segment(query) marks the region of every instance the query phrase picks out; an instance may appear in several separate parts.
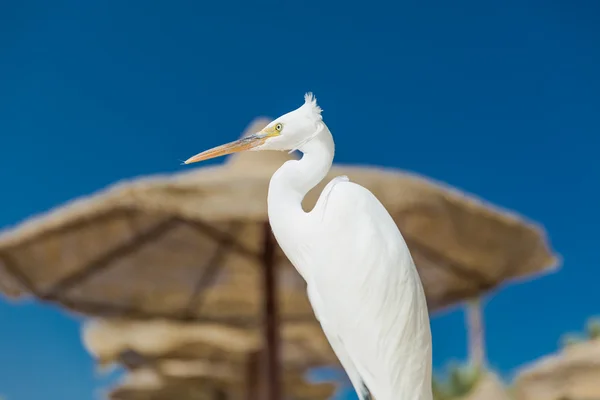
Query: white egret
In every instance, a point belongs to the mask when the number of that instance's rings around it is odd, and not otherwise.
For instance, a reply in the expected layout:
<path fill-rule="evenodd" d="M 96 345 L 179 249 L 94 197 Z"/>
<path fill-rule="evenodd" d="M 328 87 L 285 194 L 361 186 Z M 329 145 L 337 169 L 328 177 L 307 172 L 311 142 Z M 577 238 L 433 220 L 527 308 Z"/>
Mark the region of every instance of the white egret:
<path fill-rule="evenodd" d="M 268 216 L 275 238 L 286 255 L 306 281 L 308 294 L 314 313 L 361 400 L 368 398 L 370 394 L 378 400 L 431 400 L 431 336 L 428 310 L 421 281 L 407 246 L 396 224 L 385 208 L 370 191 L 342 176 L 335 178 L 325 187 L 311 212 L 304 212 L 301 203 L 306 194 L 326 176 L 331 167 L 334 155 L 334 142 L 330 131 L 323 121 L 320 108 L 312 94 L 308 93 L 302 106 L 274 120 L 261 131 L 247 137 L 200 153 L 187 160 L 187 164 L 241 151 L 259 151 L 268 150 L 291 151 L 298 150 L 303 153 L 302 159 L 286 161 L 271 177 L 268 194 Z M 361 140 L 376 140 L 377 136 L 370 133 Z"/>

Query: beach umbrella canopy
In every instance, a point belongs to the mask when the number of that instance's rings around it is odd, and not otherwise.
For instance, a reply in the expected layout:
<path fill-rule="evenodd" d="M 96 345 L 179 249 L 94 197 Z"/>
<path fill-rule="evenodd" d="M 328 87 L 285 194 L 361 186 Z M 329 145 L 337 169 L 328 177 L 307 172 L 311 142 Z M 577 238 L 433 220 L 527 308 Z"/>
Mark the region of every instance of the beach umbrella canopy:
<path fill-rule="evenodd" d="M 291 155 L 279 152 L 251 152 L 231 156 L 224 165 L 205 167 L 178 174 L 148 177 L 119 183 L 101 192 L 72 201 L 57 209 L 30 219 L 0 234 L 0 290 L 12 297 L 32 295 L 90 315 L 150 317 L 252 325 L 261 311 L 261 266 L 267 218 L 266 195 L 271 174 Z M 450 187 L 401 171 L 376 168 L 335 165 L 327 179 L 306 197 L 305 208 L 312 207 L 325 183 L 334 176 L 345 175 L 373 191 L 396 220 L 409 245 L 425 287 L 430 308 L 434 310 L 480 295 L 507 280 L 529 276 L 552 268 L 557 262 L 541 227 Z M 279 272 L 281 311 L 285 318 L 302 320 L 313 314 L 302 289 L 304 284 L 277 247 L 275 257 Z M 268 123 L 269 119 L 257 119 L 246 131 L 255 132 Z"/>
<path fill-rule="evenodd" d="M 227 362 L 238 365 L 246 364 L 250 355 L 260 353 L 262 349 L 261 335 L 256 329 L 239 328 L 218 324 L 155 320 L 144 321 L 119 319 L 101 319 L 88 322 L 83 326 L 83 343 L 91 355 L 104 367 L 117 362 L 131 368 L 141 365 L 153 364 L 163 360 L 201 360 L 205 362 Z M 285 323 L 281 328 L 282 354 L 282 370 L 305 370 L 312 367 L 330 365 L 337 361 L 318 325 L 311 323 Z"/>
<path fill-rule="evenodd" d="M 159 374 L 160 382 L 165 381 L 165 376 L 170 378 L 164 388 L 154 390 L 151 398 L 167 393 L 172 396 L 173 390 L 197 392 L 202 388 L 200 380 L 211 379 L 213 389 L 215 381 L 230 385 L 244 381 L 248 398 L 257 398 L 264 364 L 261 337 L 257 330 L 231 327 L 226 325 L 160 320 L 141 321 L 120 319 L 99 319 L 85 323 L 83 331 L 83 341 L 87 349 L 103 367 L 120 364 L 133 371 L 150 369 Z M 281 329 L 282 350 L 280 371 L 283 375 L 283 394 L 285 398 L 314 394 L 311 398 L 321 398 L 317 395 L 332 385 L 312 387 L 302 379 L 289 379 L 301 375 L 311 367 L 335 364 L 337 360 L 318 325 L 313 323 L 284 323 Z M 150 389 L 136 390 L 126 387 L 116 390 L 118 396 L 138 396 Z"/>
<path fill-rule="evenodd" d="M 84 324 L 83 342 L 90 353 L 104 366 L 122 364 L 128 371 L 125 381 L 112 390 L 109 397 L 116 399 L 190 398 L 205 397 L 217 398 L 221 396 L 229 399 L 242 397 L 257 399 L 261 388 L 259 382 L 262 366 L 260 360 L 261 338 L 255 331 L 212 324 L 190 323 L 167 321 L 132 321 L 119 319 L 115 320 L 95 320 Z M 326 341 L 320 339 L 314 323 L 305 325 L 285 326 L 282 330 L 282 398 L 307 399 L 329 398 L 335 389 L 334 385 L 325 383 L 314 385 L 306 381 L 303 376 L 310 367 L 333 362 L 333 356 Z"/>
<path fill-rule="evenodd" d="M 514 386 L 515 400 L 536 400 L 581 399 L 600 399 L 600 339 L 588 340 L 590 341 L 569 345 L 557 354 L 550 355 L 523 367 L 517 374 Z"/>
<path fill-rule="evenodd" d="M 109 398 L 113 400 L 196 400 L 200 399 L 215 400 L 233 400 L 249 398 L 245 390 L 245 383 L 235 371 L 227 366 L 199 361 L 163 361 L 160 366 L 139 368 L 128 372 L 120 383 L 110 391 Z M 332 383 L 309 383 L 299 374 L 286 374 L 283 378 L 283 385 L 285 394 L 283 398 L 293 400 L 325 400 L 331 398 L 336 390 L 336 385 Z"/>
<path fill-rule="evenodd" d="M 486 371 L 482 373 L 479 381 L 473 391 L 465 396 L 462 400 L 512 400 L 501 380 L 497 375 L 491 372 Z"/>

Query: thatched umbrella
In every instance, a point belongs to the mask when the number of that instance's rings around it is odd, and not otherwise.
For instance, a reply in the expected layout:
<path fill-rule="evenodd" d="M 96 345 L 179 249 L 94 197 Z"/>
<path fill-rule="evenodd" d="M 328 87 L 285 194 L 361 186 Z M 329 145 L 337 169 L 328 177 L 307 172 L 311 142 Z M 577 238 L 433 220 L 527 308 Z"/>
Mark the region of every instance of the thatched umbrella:
<path fill-rule="evenodd" d="M 278 314 L 286 321 L 313 321 L 312 312 L 302 288 L 304 284 L 274 242 L 267 222 L 266 195 L 271 174 L 289 157 L 285 152 L 249 153 L 230 157 L 224 166 L 206 167 L 184 173 L 140 179 L 118 184 L 100 193 L 74 201 L 45 215 L 32 219 L 0 235 L 0 290 L 13 297 L 31 295 L 89 315 L 140 318 L 163 318 L 220 323 L 237 326 L 257 326 L 263 312 L 271 382 L 271 399 L 278 398 L 277 333 Z M 541 228 L 443 185 L 403 172 L 373 168 L 335 166 L 327 178 L 346 174 L 354 181 L 371 189 L 397 221 L 410 248 L 424 284 L 429 307 L 436 310 L 485 293 L 507 280 L 523 277 L 551 268 L 556 262 Z M 307 196 L 305 206 L 312 207 L 325 182 Z M 269 120 L 259 119 L 247 130 L 256 132 Z M 275 290 L 277 275 L 280 282 L 279 291 Z"/>
<path fill-rule="evenodd" d="M 600 399 L 600 339 L 588 340 L 590 341 L 569 345 L 558 354 L 547 356 L 531 364 L 524 367 L 518 372 L 514 387 L 515 399 L 520 400 L 595 400 Z"/>
<path fill-rule="evenodd" d="M 183 389 L 190 385 L 196 387 L 207 379 L 213 387 L 217 384 L 238 388 L 246 386 L 246 393 L 252 398 L 257 398 L 258 384 L 257 378 L 260 373 L 260 363 L 258 359 L 262 347 L 260 337 L 256 331 L 211 324 L 167 321 L 131 321 L 119 319 L 115 320 L 97 320 L 85 325 L 83 339 L 88 350 L 103 366 L 118 362 L 131 371 L 154 371 L 163 381 L 168 380 L 170 389 Z M 282 330 L 283 355 L 282 360 L 285 394 L 296 398 L 303 393 L 312 393 L 307 383 L 300 377 L 309 367 L 332 363 L 335 358 L 323 336 L 315 324 L 307 323 L 285 324 Z M 163 393 L 162 389 L 155 394 Z"/>
<path fill-rule="evenodd" d="M 195 400 L 199 399 L 216 400 L 240 400 L 245 397 L 244 382 L 230 365 L 197 361 L 165 360 L 156 366 L 136 368 L 128 373 L 122 383 L 111 391 L 109 397 L 113 400 L 169 400 L 173 399 L 182 400 Z M 312 384 L 304 380 L 302 374 L 294 374 L 286 373 L 283 379 L 283 385 L 286 390 L 286 399 L 295 400 L 325 400 L 331 397 L 336 390 L 335 383 L 324 383 Z"/>
<path fill-rule="evenodd" d="M 186 369 L 189 369 L 189 376 L 182 377 L 170 376 L 158 373 L 153 369 L 138 369 L 127 374 L 123 383 L 112 390 L 109 397 L 114 400 L 169 400 L 173 399 L 182 400 L 197 400 L 202 393 L 207 399 L 214 400 L 220 399 L 229 400 L 248 398 L 245 392 L 246 388 L 244 384 L 234 379 L 228 381 L 229 377 L 217 379 L 211 376 L 195 376 L 193 369 L 216 367 L 209 365 L 203 366 L 176 361 L 171 363 L 164 362 L 166 369 L 171 368 L 187 375 Z M 323 400 L 330 399 L 336 390 L 336 386 L 333 382 L 321 383 L 311 383 L 306 381 L 299 375 L 285 375 L 283 379 L 283 385 L 286 395 L 282 398 L 298 400 Z M 251 397 L 255 399 L 260 397 Z"/>
<path fill-rule="evenodd" d="M 477 368 L 484 368 L 486 361 L 484 338 L 483 315 L 482 298 L 473 298 L 466 301 L 465 304 L 466 324 L 468 328 L 468 350 L 469 360 L 472 365 Z"/>
<path fill-rule="evenodd" d="M 434 378 L 433 395 L 434 400 L 510 400 L 510 397 L 500 378 L 493 372 L 474 368 L 473 366 L 468 366 L 468 369 L 453 369 L 445 383 Z"/>
<path fill-rule="evenodd" d="M 262 343 L 260 335 L 256 330 L 213 324 L 162 320 L 142 321 L 119 319 L 103 319 L 93 321 L 84 325 L 83 341 L 89 352 L 103 365 L 121 361 L 122 354 L 134 352 L 149 360 L 165 358 L 172 359 L 204 359 L 210 361 L 241 361 L 250 354 L 262 351 Z M 309 322 L 285 323 L 281 328 L 281 336 L 285 351 L 282 358 L 284 368 L 300 369 L 318 366 L 331 365 L 336 359 L 326 339 L 317 325 Z"/>
<path fill-rule="evenodd" d="M 473 391 L 465 396 L 463 400 L 511 400 L 504 385 L 498 376 L 491 372 L 484 372 Z"/>
<path fill-rule="evenodd" d="M 221 378 L 229 382 L 245 380 L 248 394 L 255 399 L 258 388 L 261 366 L 260 359 L 262 347 L 259 332 L 247 329 L 230 327 L 222 325 L 162 320 L 142 321 L 135 321 L 120 319 L 101 319 L 85 324 L 82 342 L 102 367 L 119 363 L 131 370 L 150 367 L 165 374 L 169 371 L 202 371 L 217 380 Z M 299 375 L 312 367 L 335 364 L 336 359 L 328 343 L 316 323 L 285 323 L 281 329 L 282 347 L 281 371 L 288 375 Z M 287 380 L 286 395 L 296 395 L 304 389 L 305 382 Z"/>

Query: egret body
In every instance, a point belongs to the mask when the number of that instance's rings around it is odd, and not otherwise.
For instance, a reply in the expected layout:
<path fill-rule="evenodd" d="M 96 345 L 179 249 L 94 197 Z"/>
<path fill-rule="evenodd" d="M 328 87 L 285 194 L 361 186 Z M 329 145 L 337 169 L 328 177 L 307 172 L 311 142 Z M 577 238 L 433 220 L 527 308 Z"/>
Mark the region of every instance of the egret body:
<path fill-rule="evenodd" d="M 385 208 L 370 191 L 342 176 L 335 178 L 327 184 L 313 209 L 307 213 L 302 207 L 302 200 L 309 191 L 325 178 L 331 167 L 334 155 L 334 142 L 331 133 L 325 124 L 315 98 L 309 93 L 301 107 L 274 120 L 260 132 L 201 153 L 187 160 L 186 164 L 245 150 L 250 151 L 276 150 L 283 151 L 299 150 L 303 155 L 302 159 L 286 161 L 271 178 L 268 195 L 268 216 L 275 238 L 286 255 L 307 283 L 308 295 L 316 317 L 361 400 L 366 399 L 370 394 L 378 400 L 432 400 L 431 371 L 432 343 L 427 305 L 421 281 L 407 246 L 396 224 Z"/>

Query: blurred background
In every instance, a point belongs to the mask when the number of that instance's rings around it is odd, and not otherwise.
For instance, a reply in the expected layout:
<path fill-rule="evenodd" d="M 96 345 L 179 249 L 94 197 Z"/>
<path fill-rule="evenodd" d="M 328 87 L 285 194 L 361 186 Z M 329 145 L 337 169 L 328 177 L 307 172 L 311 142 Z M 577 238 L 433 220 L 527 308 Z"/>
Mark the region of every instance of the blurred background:
<path fill-rule="evenodd" d="M 593 316 L 600 314 L 598 236 L 600 172 L 597 155 L 600 144 L 600 4 L 594 1 L 416 2 L 196 2 L 38 1 L 0 2 L 0 225 L 5 229 L 0 237 L 0 399 L 7 400 L 265 398 L 264 325 L 277 323 L 281 336 L 281 364 L 284 399 L 356 399 L 313 319 L 299 278 L 275 248 L 279 318 L 265 317 L 263 275 L 266 187 L 271 173 L 286 159 L 286 155 L 217 159 L 191 168 L 180 161 L 204 149 L 231 140 L 301 105 L 305 91 L 314 91 L 336 141 L 336 168 L 374 191 L 406 232 L 426 288 L 431 314 L 436 395 L 438 399 L 600 399 L 600 326 Z M 409 193 L 417 204 L 404 204 Z"/>

